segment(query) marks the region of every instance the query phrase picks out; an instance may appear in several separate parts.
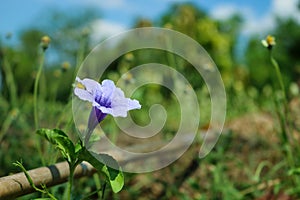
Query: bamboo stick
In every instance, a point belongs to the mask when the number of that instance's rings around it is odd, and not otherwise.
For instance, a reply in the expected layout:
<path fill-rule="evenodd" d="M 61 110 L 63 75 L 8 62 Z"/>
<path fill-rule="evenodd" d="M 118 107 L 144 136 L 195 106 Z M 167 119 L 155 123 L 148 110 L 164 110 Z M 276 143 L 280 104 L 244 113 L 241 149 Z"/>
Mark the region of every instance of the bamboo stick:
<path fill-rule="evenodd" d="M 36 186 L 43 184 L 47 185 L 47 187 L 59 184 L 67 181 L 69 174 L 69 167 L 67 162 L 62 162 L 46 167 L 42 167 L 27 171 L 28 172 Z M 0 199 L 2 200 L 13 199 L 20 196 L 34 192 L 34 189 L 30 185 L 26 178 L 24 172 L 0 178 Z M 96 171 L 88 162 L 84 162 L 77 166 L 74 176 L 77 178 L 90 175 L 96 172 Z"/>

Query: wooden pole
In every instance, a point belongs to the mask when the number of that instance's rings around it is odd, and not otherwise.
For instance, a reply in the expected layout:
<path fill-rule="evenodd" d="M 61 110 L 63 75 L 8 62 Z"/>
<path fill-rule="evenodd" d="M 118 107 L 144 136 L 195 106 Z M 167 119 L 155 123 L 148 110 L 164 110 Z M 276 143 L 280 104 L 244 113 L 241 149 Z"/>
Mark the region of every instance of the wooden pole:
<path fill-rule="evenodd" d="M 42 167 L 27 171 L 28 172 L 36 186 L 43 184 L 47 185 L 47 187 L 59 184 L 67 181 L 69 176 L 69 167 L 67 162 L 62 162 L 46 167 Z M 34 189 L 30 185 L 23 172 L 12 175 L 0 178 L 0 199 L 2 200 L 13 199 L 20 196 L 34 192 Z M 97 171 L 87 162 L 83 162 L 76 168 L 74 176 L 77 178 L 85 176 L 91 175 Z"/>

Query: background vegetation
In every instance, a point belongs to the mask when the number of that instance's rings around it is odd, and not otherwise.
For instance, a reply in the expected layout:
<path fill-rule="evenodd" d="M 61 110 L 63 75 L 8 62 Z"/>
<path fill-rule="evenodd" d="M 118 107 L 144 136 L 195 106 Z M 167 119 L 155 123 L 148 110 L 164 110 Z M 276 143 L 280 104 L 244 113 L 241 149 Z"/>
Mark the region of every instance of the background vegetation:
<path fill-rule="evenodd" d="M 125 174 L 125 188 L 118 194 L 107 193 L 107 197 L 112 196 L 117 199 L 269 199 L 273 197 L 289 199 L 300 199 L 299 175 L 300 171 L 299 150 L 300 110 L 299 88 L 300 82 L 300 25 L 293 19 L 278 19 L 276 27 L 270 33 L 276 37 L 277 44 L 273 50 L 273 55 L 280 64 L 288 100 L 291 135 L 295 140 L 287 145 L 293 150 L 295 163 L 293 168 L 288 164 L 279 135 L 280 131 L 276 109 L 276 96 L 280 95 L 276 74 L 270 62 L 268 50 L 261 45 L 262 38 L 256 35 L 250 36 L 249 41 L 240 39 L 243 20 L 240 16 L 236 15 L 224 20 L 216 20 L 211 18 L 201 9 L 191 4 L 175 4 L 157 20 L 153 22 L 146 19 L 137 20 L 134 27 L 159 26 L 179 31 L 191 37 L 200 43 L 212 57 L 221 72 L 227 94 L 227 120 L 224 132 L 213 152 L 207 158 L 195 160 L 199 144 L 195 144 L 183 157 L 167 168 L 150 174 Z M 40 46 L 40 38 L 44 35 L 49 35 L 51 39 L 50 47 L 46 52 L 45 63 L 39 89 L 39 111 L 40 127 L 51 128 L 59 127 L 69 133 L 73 140 L 77 140 L 76 130 L 72 122 L 72 115 L 70 101 L 74 77 L 78 68 L 85 57 L 97 42 L 92 40 L 89 22 L 99 17 L 95 10 L 89 8 L 75 16 L 53 10 L 44 24 L 22 30 L 21 34 L 9 33 L 0 37 L 1 92 L 0 99 L 0 176 L 5 176 L 18 171 L 11 163 L 22 159 L 25 167 L 29 169 L 57 162 L 61 159 L 55 150 L 35 134 L 33 111 L 33 96 L 34 82 L 41 57 Z M 143 52 L 135 51 L 121 57 L 112 64 L 104 76 L 117 81 L 125 71 L 147 61 L 156 62 L 170 65 L 169 61 L 164 59 L 166 52 L 155 51 Z M 182 60 L 176 58 L 176 65 L 172 66 L 184 74 L 189 79 L 200 99 L 201 119 L 200 129 L 206 129 L 210 119 L 209 96 L 201 79 L 194 75 L 194 69 Z M 177 112 L 175 99 L 163 88 L 152 87 L 146 88 L 135 94 L 138 99 L 143 98 L 145 108 L 158 102 L 169 107 L 170 117 Z M 84 178 L 77 182 L 75 187 L 85 188 L 79 193 L 88 193 L 97 189 L 92 178 Z M 118 130 L 109 118 L 104 124 L 104 129 L 111 132 L 113 139 L 117 137 Z M 135 118 L 139 124 L 147 124 L 149 120 L 146 109 Z M 177 128 L 171 119 L 164 131 L 171 133 Z M 244 52 L 237 52 L 238 42 L 246 43 Z M 64 185 L 53 187 L 54 193 L 59 194 Z M 28 199 L 39 196 L 38 193 L 20 199 Z M 42 145 L 41 153 L 35 150 Z M 10 41 L 17 40 L 17 44 Z"/>

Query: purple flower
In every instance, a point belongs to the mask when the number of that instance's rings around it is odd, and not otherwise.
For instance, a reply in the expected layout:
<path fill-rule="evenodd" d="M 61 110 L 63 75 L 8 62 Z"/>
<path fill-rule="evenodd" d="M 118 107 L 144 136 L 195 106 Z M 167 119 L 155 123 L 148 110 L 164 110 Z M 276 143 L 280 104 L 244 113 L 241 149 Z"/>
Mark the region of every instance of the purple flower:
<path fill-rule="evenodd" d="M 91 79 L 86 78 L 82 80 L 76 76 L 76 86 L 74 90 L 75 95 L 82 100 L 91 102 L 93 107 L 88 121 L 88 132 L 92 132 L 97 125 L 99 123 L 105 118 L 108 113 L 114 117 L 126 117 L 129 110 L 138 109 L 142 108 L 137 100 L 132 100 L 128 98 L 125 98 L 123 91 L 119 88 L 115 86 L 114 82 L 110 80 L 103 80 L 101 84 Z"/>

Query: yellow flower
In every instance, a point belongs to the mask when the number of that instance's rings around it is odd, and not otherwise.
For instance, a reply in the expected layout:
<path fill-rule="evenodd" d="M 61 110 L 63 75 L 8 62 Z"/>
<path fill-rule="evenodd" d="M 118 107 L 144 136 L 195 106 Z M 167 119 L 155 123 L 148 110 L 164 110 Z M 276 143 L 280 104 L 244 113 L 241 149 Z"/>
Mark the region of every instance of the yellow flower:
<path fill-rule="evenodd" d="M 127 53 L 125 56 L 125 60 L 129 62 L 133 61 L 134 59 L 134 55 L 131 53 Z"/>
<path fill-rule="evenodd" d="M 49 36 L 43 36 L 41 39 L 41 46 L 44 51 L 47 49 L 49 45 L 51 40 Z"/>
<path fill-rule="evenodd" d="M 270 35 L 269 35 L 266 37 L 267 38 L 261 41 L 263 46 L 264 46 L 269 49 L 270 49 L 274 46 L 276 45 L 275 39 L 276 38 Z"/>
<path fill-rule="evenodd" d="M 62 63 L 61 66 L 62 71 L 65 72 L 69 70 L 70 66 L 71 66 L 69 62 L 66 61 Z"/>

